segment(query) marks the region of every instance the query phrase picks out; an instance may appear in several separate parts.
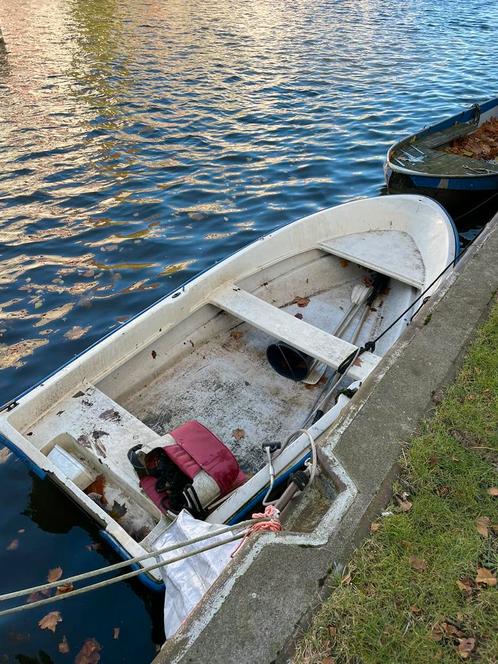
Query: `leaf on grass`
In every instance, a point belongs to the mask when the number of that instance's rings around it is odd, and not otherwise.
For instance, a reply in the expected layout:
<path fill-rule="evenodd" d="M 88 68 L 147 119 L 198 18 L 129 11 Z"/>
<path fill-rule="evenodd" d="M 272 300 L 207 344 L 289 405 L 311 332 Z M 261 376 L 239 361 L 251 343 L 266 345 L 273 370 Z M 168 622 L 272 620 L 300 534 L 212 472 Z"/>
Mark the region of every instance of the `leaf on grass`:
<path fill-rule="evenodd" d="M 58 645 L 58 649 L 61 654 L 67 654 L 70 650 L 68 642 L 66 636 L 64 635 L 62 640 Z"/>
<path fill-rule="evenodd" d="M 120 631 L 120 627 L 115 627 L 113 630 L 113 639 L 117 640 L 119 637 Z"/>
<path fill-rule="evenodd" d="M 475 638 L 460 638 L 459 641 L 457 651 L 460 657 L 464 659 L 469 658 L 473 651 L 475 647 Z"/>
<path fill-rule="evenodd" d="M 458 638 L 463 637 L 463 633 L 453 624 L 452 623 L 444 622 L 443 624 L 442 622 L 442 627 L 446 635 L 447 636 L 451 638 Z"/>
<path fill-rule="evenodd" d="M 77 655 L 75 659 L 75 664 L 97 664 L 100 660 L 100 652 L 102 648 L 100 644 L 94 638 L 90 638 L 85 641 L 80 651 Z"/>
<path fill-rule="evenodd" d="M 310 302 L 310 298 L 306 297 L 304 297 L 296 296 L 293 301 L 294 304 L 297 304 L 297 306 L 302 308 L 307 306 Z"/>
<path fill-rule="evenodd" d="M 490 524 L 490 517 L 484 516 L 476 519 L 475 524 L 476 522 L 476 528 L 479 533 L 482 537 L 487 538 L 489 533 L 488 528 Z"/>
<path fill-rule="evenodd" d="M 237 341 L 238 340 L 243 336 L 243 332 L 238 330 L 232 330 L 230 333 L 230 337 Z"/>
<path fill-rule="evenodd" d="M 352 578 L 351 571 L 348 571 L 347 574 L 343 575 L 342 579 L 341 580 L 341 585 L 350 585 L 351 583 Z"/>
<path fill-rule="evenodd" d="M 426 571 L 427 567 L 427 565 L 426 561 L 415 556 L 410 556 L 409 561 L 412 568 L 417 571 L 420 572 Z"/>
<path fill-rule="evenodd" d="M 414 605 L 410 606 L 410 612 L 416 615 L 419 615 L 422 611 L 418 606 Z"/>
<path fill-rule="evenodd" d="M 0 464 L 2 464 L 6 462 L 10 457 L 11 456 L 11 452 L 7 447 L 3 447 L 0 451 Z"/>
<path fill-rule="evenodd" d="M 471 595 L 473 590 L 473 583 L 471 579 L 467 577 L 457 580 L 456 584 L 460 590 L 468 595 Z"/>
<path fill-rule="evenodd" d="M 487 491 L 488 494 L 493 497 L 498 497 L 498 487 L 490 487 Z"/>
<path fill-rule="evenodd" d="M 240 428 L 237 428 L 232 431 L 232 437 L 237 441 L 241 440 L 241 439 L 245 438 L 245 433 L 244 429 Z"/>
<path fill-rule="evenodd" d="M 62 568 L 59 566 L 57 567 L 49 570 L 48 576 L 47 579 L 49 583 L 51 583 L 57 581 L 61 578 L 63 572 Z"/>
<path fill-rule="evenodd" d="M 401 496 L 396 495 L 395 497 L 398 505 L 402 512 L 408 512 L 412 507 L 412 502 L 411 502 L 404 496 L 405 495 Z"/>
<path fill-rule="evenodd" d="M 74 589 L 74 587 L 72 583 L 64 583 L 60 585 L 58 585 L 56 591 L 56 595 L 59 595 L 64 594 L 70 592 Z"/>
<path fill-rule="evenodd" d="M 489 586 L 489 587 L 496 586 L 497 582 L 496 576 L 492 572 L 492 571 L 486 568 L 480 567 L 477 571 L 477 575 L 475 579 L 476 583 Z"/>
<path fill-rule="evenodd" d="M 16 538 L 10 542 L 6 548 L 7 551 L 12 551 L 17 550 L 17 549 L 19 545 L 19 540 Z"/>
<path fill-rule="evenodd" d="M 379 531 L 381 527 L 381 523 L 377 521 L 378 522 L 372 522 L 370 525 L 370 531 L 372 534 L 377 532 Z"/>
<path fill-rule="evenodd" d="M 329 657 L 326 657 L 321 660 L 321 664 L 334 664 L 336 663 L 336 659 L 332 657 L 328 656 Z"/>
<path fill-rule="evenodd" d="M 59 611 L 51 611 L 38 622 L 38 626 L 42 629 L 48 629 L 55 633 L 57 624 L 63 620 Z"/>

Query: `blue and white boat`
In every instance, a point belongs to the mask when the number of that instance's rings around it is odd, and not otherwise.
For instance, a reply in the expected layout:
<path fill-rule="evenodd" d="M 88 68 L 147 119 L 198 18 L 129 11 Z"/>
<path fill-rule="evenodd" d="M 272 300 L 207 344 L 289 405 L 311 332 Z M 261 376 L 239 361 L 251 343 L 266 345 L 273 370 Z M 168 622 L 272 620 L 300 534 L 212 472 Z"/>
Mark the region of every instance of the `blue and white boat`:
<path fill-rule="evenodd" d="M 421 193 L 435 192 L 482 192 L 491 195 L 498 190 L 498 159 L 488 161 L 464 155 L 450 153 L 445 150 L 454 140 L 472 134 L 491 118 L 498 118 L 498 97 L 479 105 L 475 104 L 468 109 L 436 124 L 430 126 L 396 143 L 388 150 L 385 166 L 385 175 L 387 184 L 390 190 L 415 189 Z"/>

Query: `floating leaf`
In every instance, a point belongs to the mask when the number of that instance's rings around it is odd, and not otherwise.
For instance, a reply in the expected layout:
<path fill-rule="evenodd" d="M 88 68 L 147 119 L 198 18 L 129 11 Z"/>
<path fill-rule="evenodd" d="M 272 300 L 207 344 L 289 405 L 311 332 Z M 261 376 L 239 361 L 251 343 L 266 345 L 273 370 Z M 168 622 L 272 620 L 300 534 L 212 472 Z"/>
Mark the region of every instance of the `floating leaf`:
<path fill-rule="evenodd" d="M 62 640 L 58 645 L 58 649 L 61 654 L 67 654 L 70 650 L 68 642 L 66 636 L 65 637 L 64 635 Z"/>
<path fill-rule="evenodd" d="M 86 334 L 90 328 L 90 326 L 84 327 L 78 326 L 74 326 L 63 335 L 69 340 L 76 340 L 80 338 Z"/>
<path fill-rule="evenodd" d="M 479 533 L 482 537 L 487 538 L 489 533 L 488 528 L 490 524 L 490 517 L 484 516 L 476 519 L 475 524 L 476 522 L 476 528 Z"/>
<path fill-rule="evenodd" d="M 49 583 L 51 583 L 57 581 L 61 578 L 63 572 L 62 568 L 59 566 L 57 567 L 49 570 L 48 576 L 47 578 Z"/>
<path fill-rule="evenodd" d="M 307 306 L 310 302 L 310 298 L 306 297 L 304 297 L 296 296 L 293 301 L 294 304 L 297 304 L 297 306 L 302 308 Z"/>
<path fill-rule="evenodd" d="M 59 586 L 57 586 L 56 593 L 56 595 L 59 595 L 64 594 L 70 592 L 74 589 L 74 587 L 72 583 L 64 583 Z"/>
<path fill-rule="evenodd" d="M 75 664 L 97 664 L 100 660 L 100 652 L 102 648 L 100 644 L 94 638 L 90 638 L 85 641 L 80 651 L 77 655 L 75 659 Z"/>
<path fill-rule="evenodd" d="M 475 579 L 476 583 L 489 586 L 489 587 L 496 586 L 497 582 L 496 576 L 492 572 L 492 571 L 486 568 L 480 567 L 477 571 L 477 575 Z"/>
<path fill-rule="evenodd" d="M 237 428 L 232 431 L 232 437 L 237 441 L 241 440 L 241 439 L 245 438 L 245 433 L 244 429 L 240 428 Z"/>
<path fill-rule="evenodd" d="M 6 462 L 10 457 L 12 453 L 11 452 L 8 447 L 3 447 L 0 451 L 0 464 L 2 464 Z"/>
<path fill-rule="evenodd" d="M 19 540 L 16 538 L 10 542 L 6 548 L 7 551 L 12 551 L 17 550 L 17 549 L 19 545 Z"/>
<path fill-rule="evenodd" d="M 458 646 L 457 651 L 460 657 L 464 659 L 469 658 L 473 651 L 475 647 L 475 638 L 460 638 Z"/>
<path fill-rule="evenodd" d="M 63 620 L 59 611 L 52 611 L 42 618 L 38 623 L 39 627 L 42 629 L 47 629 L 55 633 L 57 624 Z"/>
<path fill-rule="evenodd" d="M 427 567 L 427 565 L 426 561 L 415 556 L 410 556 L 409 561 L 412 568 L 417 571 L 420 572 L 426 571 Z"/>

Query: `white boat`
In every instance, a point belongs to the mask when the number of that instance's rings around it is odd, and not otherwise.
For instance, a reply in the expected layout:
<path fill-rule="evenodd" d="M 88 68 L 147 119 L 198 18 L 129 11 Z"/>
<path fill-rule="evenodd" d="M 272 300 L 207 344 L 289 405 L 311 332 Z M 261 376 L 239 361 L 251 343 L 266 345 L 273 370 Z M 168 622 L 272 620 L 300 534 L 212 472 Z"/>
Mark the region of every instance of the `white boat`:
<path fill-rule="evenodd" d="M 18 453 L 40 474 L 49 476 L 102 526 L 102 535 L 126 558 L 148 554 L 176 517 L 170 503 L 158 506 L 148 495 L 128 457 L 129 449 L 141 445 L 147 451 L 178 443 L 175 432 L 184 431 L 184 440 L 174 449 L 188 453 L 189 420 L 201 422 L 194 433 L 206 436 L 215 457 L 223 448 L 217 437 L 230 449 L 245 475 L 239 472 L 232 455 L 223 456 L 231 474 L 223 487 L 214 480 L 205 458 L 199 460 L 202 470 L 191 481 L 197 492 L 211 495 L 202 502 L 205 519 L 212 523 L 233 523 L 251 513 L 264 497 L 269 484 L 268 450 L 261 445 L 292 440 L 272 457 L 276 491 L 283 486 L 290 472 L 302 465 L 311 444 L 307 432 L 292 437 L 316 408 L 316 400 L 324 388 L 322 380 L 296 381 L 279 374 L 267 360 L 268 346 L 278 354 L 293 348 L 309 369 L 309 357 L 317 360 L 310 373 L 332 375 L 350 357 L 341 385 L 361 384 L 408 325 L 414 310 L 409 311 L 378 341 L 374 352 L 363 352 L 359 358 L 356 350 L 375 337 L 428 287 L 428 296 L 438 287 L 437 275 L 458 255 L 458 237 L 450 218 L 437 203 L 420 196 L 390 196 L 355 201 L 313 214 L 261 238 L 168 295 L 9 404 L 0 413 L 0 441 Z M 317 443 L 352 396 L 350 392 L 322 408 L 307 430 Z M 141 579 L 152 587 L 163 584 L 159 570 L 144 573 Z M 377 274 L 390 278 L 381 290 L 371 290 Z M 350 311 L 349 322 L 337 337 L 333 333 Z M 357 292 L 367 292 L 357 307 L 351 307 Z M 153 556 L 141 562 L 143 568 L 155 562 Z"/>

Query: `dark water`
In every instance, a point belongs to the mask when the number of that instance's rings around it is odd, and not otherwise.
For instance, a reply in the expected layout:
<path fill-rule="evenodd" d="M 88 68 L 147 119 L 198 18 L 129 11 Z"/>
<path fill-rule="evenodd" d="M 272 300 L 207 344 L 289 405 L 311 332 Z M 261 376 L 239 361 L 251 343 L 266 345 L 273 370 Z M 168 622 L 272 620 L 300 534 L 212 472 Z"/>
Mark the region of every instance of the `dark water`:
<path fill-rule="evenodd" d="M 498 74 L 493 55 L 498 29 L 498 5 L 485 1 L 295 0 L 0 0 L 0 22 L 8 48 L 0 54 L 0 402 L 11 398 L 108 331 L 186 279 L 269 230 L 321 208 L 381 191 L 382 165 L 387 146 L 397 138 L 474 102 L 496 95 Z M 3 499 L 0 520 L 1 592 L 43 580 L 50 568 L 60 565 L 68 575 L 103 563 L 110 552 L 88 550 L 87 545 L 98 538 L 97 532 L 53 487 L 32 479 L 22 463 L 11 460 L 0 466 Z M 101 642 L 103 662 L 146 662 L 161 639 L 159 607 L 137 586 L 121 585 L 59 606 L 63 619 L 55 634 L 37 628 L 43 609 L 0 622 L 0 656 L 19 662 L 72 661 L 87 636 Z M 59 654 L 57 645 L 66 634 L 71 654 Z M 13 539 L 19 540 L 16 550 L 5 550 Z M 113 628 L 120 626 L 119 639 L 113 639 Z"/>

